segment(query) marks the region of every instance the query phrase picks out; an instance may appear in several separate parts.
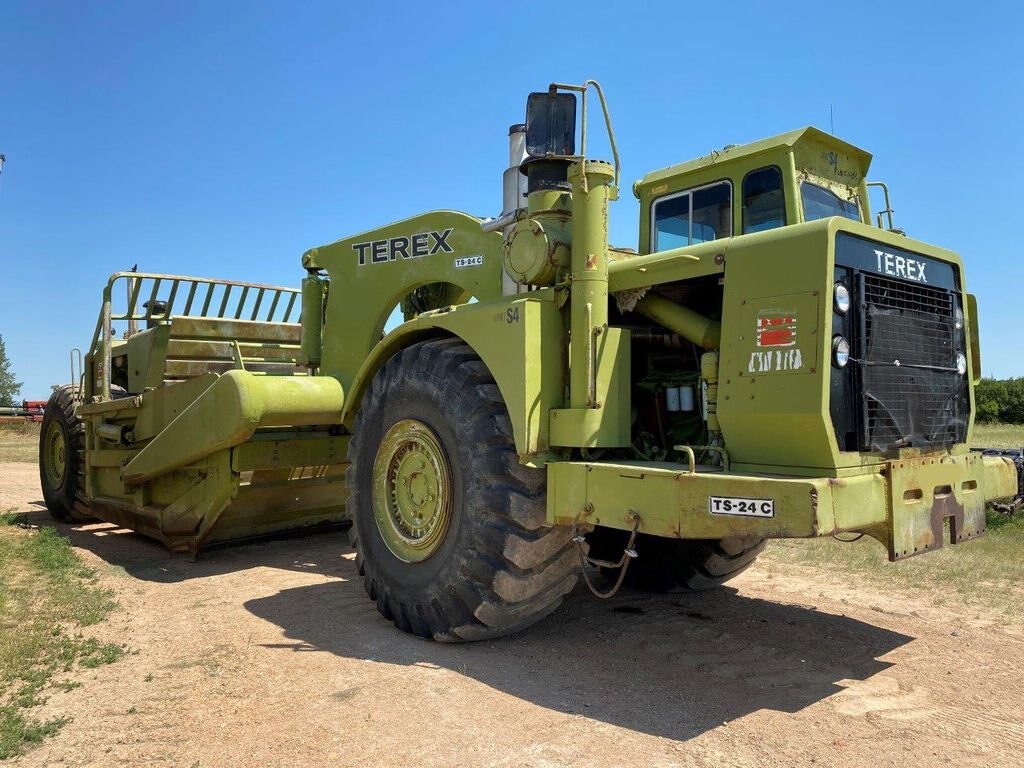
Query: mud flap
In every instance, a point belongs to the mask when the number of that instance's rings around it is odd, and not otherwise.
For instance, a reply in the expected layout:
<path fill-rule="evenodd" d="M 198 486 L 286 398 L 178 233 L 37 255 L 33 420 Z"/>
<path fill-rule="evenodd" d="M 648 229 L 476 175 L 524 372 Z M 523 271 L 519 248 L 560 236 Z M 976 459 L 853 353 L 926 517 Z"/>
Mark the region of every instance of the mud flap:
<path fill-rule="evenodd" d="M 891 461 L 887 466 L 890 513 L 888 545 L 890 562 L 941 548 L 946 542 L 957 544 L 982 535 L 986 531 L 985 496 L 982 490 L 984 467 L 974 456 Z"/>

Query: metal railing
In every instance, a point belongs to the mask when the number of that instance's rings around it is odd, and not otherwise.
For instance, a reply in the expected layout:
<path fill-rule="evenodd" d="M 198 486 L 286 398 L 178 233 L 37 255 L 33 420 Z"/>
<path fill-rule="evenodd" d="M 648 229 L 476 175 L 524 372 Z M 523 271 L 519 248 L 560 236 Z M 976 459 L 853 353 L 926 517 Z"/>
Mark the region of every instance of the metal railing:
<path fill-rule="evenodd" d="M 884 197 L 885 209 L 876 213 L 876 219 L 877 227 L 883 230 L 883 215 L 887 216 L 888 222 L 888 231 L 903 235 L 903 230 L 896 228 L 894 224 L 894 210 L 891 205 L 889 189 L 885 182 L 877 181 L 866 181 L 866 188 L 877 187 L 881 188 Z"/>
<path fill-rule="evenodd" d="M 620 161 L 610 115 L 602 88 L 596 80 L 587 80 L 581 85 L 562 83 L 550 83 L 549 92 L 553 93 L 559 90 L 581 93 L 581 105 L 580 154 L 571 158 L 584 166 L 587 160 L 587 97 L 588 89 L 592 87 L 597 93 L 604 118 L 611 151 L 613 156 L 614 182 L 617 187 L 620 181 Z M 584 193 L 589 191 L 587 178 L 584 172 L 582 180 Z"/>
<path fill-rule="evenodd" d="M 153 273 L 120 272 L 112 274 L 103 292 L 103 304 L 90 347 L 90 353 L 98 368 L 95 377 L 100 400 L 107 400 L 110 395 L 113 338 L 118 332 L 114 322 L 125 323 L 124 339 L 138 333 L 140 320 L 148 326 L 169 320 L 173 317 L 202 317 L 225 320 L 241 320 L 280 323 L 298 322 L 301 310 L 300 289 L 235 281 Z M 116 300 L 117 295 L 125 297 L 123 305 Z"/>

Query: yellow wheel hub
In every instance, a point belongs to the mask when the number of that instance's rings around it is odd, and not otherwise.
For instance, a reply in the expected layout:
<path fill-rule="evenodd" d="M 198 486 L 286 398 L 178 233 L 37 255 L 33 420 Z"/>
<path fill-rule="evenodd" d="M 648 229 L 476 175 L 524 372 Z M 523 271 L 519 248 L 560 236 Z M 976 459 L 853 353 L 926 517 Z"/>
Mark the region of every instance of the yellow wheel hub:
<path fill-rule="evenodd" d="M 57 490 L 63 485 L 67 471 L 67 446 L 63 430 L 60 424 L 55 421 L 49 424 L 43 441 L 45 468 L 45 473 L 48 483 L 52 489 Z"/>
<path fill-rule="evenodd" d="M 424 561 L 436 552 L 445 538 L 452 515 L 452 478 L 447 456 L 436 435 L 426 424 L 414 419 L 405 419 L 394 424 L 385 435 L 377 451 L 373 469 L 373 510 L 378 529 L 391 552 L 401 560 L 412 563 Z"/>

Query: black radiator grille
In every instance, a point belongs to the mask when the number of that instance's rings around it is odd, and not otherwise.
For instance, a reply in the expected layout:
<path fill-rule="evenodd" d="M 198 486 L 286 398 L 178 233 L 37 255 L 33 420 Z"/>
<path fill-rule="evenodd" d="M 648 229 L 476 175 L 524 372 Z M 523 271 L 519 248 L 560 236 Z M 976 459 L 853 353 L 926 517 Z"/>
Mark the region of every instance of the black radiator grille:
<path fill-rule="evenodd" d="M 956 372 L 957 332 L 954 316 L 956 305 L 951 291 L 864 273 L 861 285 L 862 333 L 860 353 L 864 396 L 864 424 L 866 449 L 883 451 L 904 446 L 924 447 L 959 442 L 965 439 L 966 427 L 963 378 Z"/>
<path fill-rule="evenodd" d="M 918 311 L 935 314 L 944 317 L 953 317 L 954 311 L 953 296 L 949 291 L 924 285 L 909 283 L 869 274 L 864 274 L 864 299 L 866 303 L 893 309 Z"/>

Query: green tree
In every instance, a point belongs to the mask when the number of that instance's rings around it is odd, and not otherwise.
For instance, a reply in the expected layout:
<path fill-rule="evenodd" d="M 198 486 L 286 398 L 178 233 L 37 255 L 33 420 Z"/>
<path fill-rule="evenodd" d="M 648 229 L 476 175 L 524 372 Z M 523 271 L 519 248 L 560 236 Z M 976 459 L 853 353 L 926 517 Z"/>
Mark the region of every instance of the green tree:
<path fill-rule="evenodd" d="M 2 335 L 0 335 L 0 405 L 14 405 L 15 399 L 20 392 L 22 386 L 21 382 L 16 381 L 7 355 L 5 346 Z"/>
<path fill-rule="evenodd" d="M 998 422 L 1014 424 L 1024 424 L 1024 377 L 1007 379 L 982 379 L 975 390 L 977 420 L 983 422 Z"/>
<path fill-rule="evenodd" d="M 1000 422 L 1001 406 L 1005 393 L 1005 381 L 988 378 L 983 378 L 979 384 L 975 387 L 976 417 L 979 422 Z"/>

